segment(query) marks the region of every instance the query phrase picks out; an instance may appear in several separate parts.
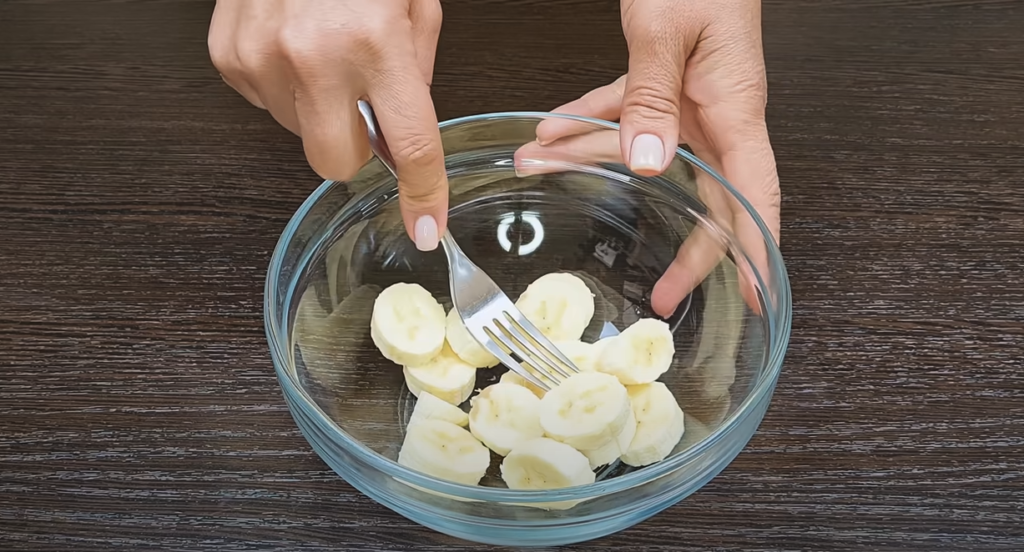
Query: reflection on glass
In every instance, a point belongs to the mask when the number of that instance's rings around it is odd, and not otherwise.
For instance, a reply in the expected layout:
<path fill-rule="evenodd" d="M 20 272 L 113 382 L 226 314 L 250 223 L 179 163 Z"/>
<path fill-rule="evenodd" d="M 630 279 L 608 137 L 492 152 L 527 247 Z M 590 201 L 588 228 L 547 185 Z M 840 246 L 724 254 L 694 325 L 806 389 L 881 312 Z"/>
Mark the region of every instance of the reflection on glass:
<path fill-rule="evenodd" d="M 544 228 L 539 217 L 539 213 L 528 211 L 520 213 L 508 213 L 500 217 L 497 229 L 497 237 L 499 244 L 504 251 L 524 256 L 532 254 L 542 244 L 544 237 Z M 509 236 L 517 222 L 521 228 L 523 224 L 529 225 L 533 237 L 526 243 L 519 243 L 514 246 Z"/>

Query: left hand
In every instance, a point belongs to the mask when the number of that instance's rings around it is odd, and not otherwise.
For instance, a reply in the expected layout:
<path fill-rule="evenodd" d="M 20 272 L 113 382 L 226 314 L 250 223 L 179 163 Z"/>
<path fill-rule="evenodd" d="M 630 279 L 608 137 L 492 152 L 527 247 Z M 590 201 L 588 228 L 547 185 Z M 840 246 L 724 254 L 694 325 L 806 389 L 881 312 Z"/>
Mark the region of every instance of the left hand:
<path fill-rule="evenodd" d="M 554 111 L 620 122 L 619 153 L 634 173 L 650 176 L 662 173 L 673 160 L 679 142 L 689 143 L 696 156 L 721 173 L 754 207 L 778 243 L 780 199 L 779 181 L 765 122 L 767 88 L 761 41 L 759 0 L 622 0 L 622 23 L 630 54 L 627 75 Z M 652 292 L 652 308 L 662 316 L 668 316 L 720 261 L 722 255 L 708 254 L 707 238 L 695 233 L 689 237 Z M 759 228 L 732 197 L 718 197 L 712 211 L 736 213 L 725 222 L 763 277 L 767 278 L 767 252 Z M 568 120 L 548 119 L 537 127 L 538 146 L 552 146 L 581 132 L 579 126 Z M 749 303 L 756 303 L 756 297 L 750 297 L 753 282 L 747 281 L 744 291 Z"/>

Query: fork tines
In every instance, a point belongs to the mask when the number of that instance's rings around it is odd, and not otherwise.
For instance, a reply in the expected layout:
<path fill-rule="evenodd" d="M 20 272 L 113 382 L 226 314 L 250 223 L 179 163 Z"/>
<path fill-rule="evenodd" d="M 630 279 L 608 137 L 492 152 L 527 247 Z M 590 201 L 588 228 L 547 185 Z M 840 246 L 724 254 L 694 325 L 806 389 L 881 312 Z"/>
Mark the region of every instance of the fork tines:
<path fill-rule="evenodd" d="M 494 318 L 482 328 L 488 335 L 510 358 L 503 360 L 507 363 L 511 360 L 510 368 L 524 378 L 545 390 L 549 390 L 579 370 L 572 361 L 557 349 L 551 341 L 547 338 L 517 310 L 513 311 L 503 310 L 504 320 Z"/>

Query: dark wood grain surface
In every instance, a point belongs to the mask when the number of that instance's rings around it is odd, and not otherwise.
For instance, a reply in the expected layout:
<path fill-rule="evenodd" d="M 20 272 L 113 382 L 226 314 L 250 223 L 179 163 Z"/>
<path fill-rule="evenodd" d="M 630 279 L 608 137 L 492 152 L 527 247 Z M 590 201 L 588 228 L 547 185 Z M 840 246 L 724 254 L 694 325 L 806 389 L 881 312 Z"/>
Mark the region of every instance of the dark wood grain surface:
<path fill-rule="evenodd" d="M 221 84 L 205 53 L 210 0 L 4 0 L 0 5 L 0 550 L 484 550 L 421 528 L 363 497 L 329 471 L 301 437 L 284 405 L 270 362 L 262 326 L 262 282 L 272 247 L 291 214 L 319 182 L 306 164 L 298 141 Z M 783 240 L 795 298 L 792 344 L 772 408 L 750 446 L 722 475 L 688 500 L 624 533 L 570 548 L 576 550 L 1024 551 L 1024 4 L 1018 0 L 777 0 L 764 3 L 765 43 L 770 82 L 770 125 L 784 189 Z M 447 0 L 433 95 L 441 118 L 498 110 L 551 108 L 621 74 L 626 61 L 615 0 Z"/>

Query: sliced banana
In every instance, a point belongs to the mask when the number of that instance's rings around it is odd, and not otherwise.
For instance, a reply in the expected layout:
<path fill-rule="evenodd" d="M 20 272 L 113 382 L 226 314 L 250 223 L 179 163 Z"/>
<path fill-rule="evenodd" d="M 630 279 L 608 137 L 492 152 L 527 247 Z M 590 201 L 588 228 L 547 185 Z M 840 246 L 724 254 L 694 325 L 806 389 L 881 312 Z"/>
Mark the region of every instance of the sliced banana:
<path fill-rule="evenodd" d="M 420 420 L 431 419 L 436 419 L 449 422 L 462 427 L 468 426 L 469 422 L 469 415 L 460 408 L 445 401 L 426 391 L 418 391 L 417 400 L 410 418 L 410 424 Z"/>
<path fill-rule="evenodd" d="M 375 300 L 371 317 L 371 338 L 384 357 L 391 361 L 404 366 L 425 364 L 440 352 L 445 342 L 445 315 L 443 307 L 432 297 L 428 291 L 418 284 L 398 283 L 383 290 Z"/>
<path fill-rule="evenodd" d="M 499 379 L 499 383 L 509 383 L 521 386 L 531 391 L 537 398 L 541 398 L 547 393 L 544 389 L 529 381 L 511 370 L 504 372 Z"/>
<path fill-rule="evenodd" d="M 553 341 L 568 341 L 579 340 L 592 319 L 595 309 L 593 293 L 583 280 L 573 274 L 560 272 L 544 275 L 530 284 L 516 302 L 516 306 L 530 322 L 534 324 L 543 334 Z"/>
<path fill-rule="evenodd" d="M 423 391 L 427 392 L 444 401 L 456 406 L 464 402 L 473 392 L 476 379 L 476 369 L 462 360 L 445 343 L 440 353 L 425 363 L 417 366 L 405 366 L 403 370 L 406 383 L 412 393 L 418 397 Z"/>
<path fill-rule="evenodd" d="M 646 466 L 660 461 L 667 457 L 679 442 L 684 432 L 684 414 L 672 392 L 661 381 L 647 384 L 630 386 L 627 389 L 637 423 L 636 433 L 627 449 L 621 456 L 621 460 L 628 465 L 636 467 Z"/>
<path fill-rule="evenodd" d="M 524 442 L 512 450 L 504 459 L 500 467 L 502 478 L 511 490 L 534 490 L 555 489 L 589 484 L 595 482 L 595 475 L 584 455 L 572 447 L 549 438 L 541 437 Z"/>
<path fill-rule="evenodd" d="M 580 450 L 594 450 L 603 447 L 620 435 L 630 418 L 631 409 L 627 390 L 614 376 L 598 372 L 582 372 L 573 375 L 551 390 L 540 401 L 540 422 L 547 436 Z"/>
<path fill-rule="evenodd" d="M 446 319 L 446 336 L 449 344 L 454 352 L 467 363 L 478 368 L 489 368 L 497 365 L 500 361 L 478 342 L 470 333 L 463 323 L 457 311 L 453 308 L 449 312 Z"/>
<path fill-rule="evenodd" d="M 582 279 L 594 293 L 595 309 L 595 316 L 602 320 L 608 321 L 618 319 L 624 302 L 624 298 L 620 291 L 616 291 L 611 288 L 593 276 L 585 272 L 579 271 L 573 272 Z"/>
<path fill-rule="evenodd" d="M 423 419 L 411 424 L 407 427 L 406 435 L 398 457 L 399 464 L 438 478 L 467 485 L 477 485 L 490 465 L 490 452 L 469 431 L 452 423 L 435 419 Z"/>
<path fill-rule="evenodd" d="M 597 367 L 599 371 L 613 375 L 626 385 L 646 384 L 654 381 L 670 368 L 675 351 L 672 334 L 668 324 L 660 320 L 647 318 L 638 320 L 616 336 L 604 339 L 607 343 L 602 348 Z"/>
<path fill-rule="evenodd" d="M 637 431 L 637 423 L 632 408 L 628 419 L 623 429 L 617 437 L 603 446 L 596 449 L 579 451 L 588 458 L 592 469 L 597 469 L 598 467 L 610 464 L 621 457 L 629 447 Z"/>
<path fill-rule="evenodd" d="M 581 372 L 596 371 L 598 356 L 606 340 L 602 340 L 592 344 L 580 341 L 564 341 L 554 342 L 555 346 L 577 366 Z M 545 390 L 509 369 L 501 375 L 499 382 L 510 383 L 525 387 L 541 398 L 546 394 Z M 553 387 L 554 382 L 550 382 L 546 377 L 537 375 L 538 378 Z M 552 376 L 559 379 L 564 379 L 558 374 L 552 372 Z"/>
<path fill-rule="evenodd" d="M 577 341 L 557 341 L 553 342 L 556 348 L 566 356 L 581 371 L 596 371 L 599 354 L 604 346 L 606 340 L 602 340 L 595 343 L 588 343 L 576 340 Z"/>
<path fill-rule="evenodd" d="M 505 456 L 520 443 L 543 436 L 544 432 L 540 424 L 538 411 L 540 399 L 524 387 L 508 383 L 499 382 L 484 389 L 477 395 L 471 399 L 471 409 L 469 413 L 469 426 L 471 433 L 485 445 L 501 456 Z"/>

